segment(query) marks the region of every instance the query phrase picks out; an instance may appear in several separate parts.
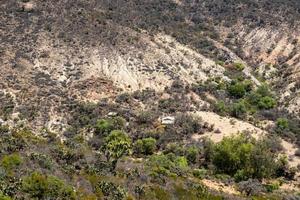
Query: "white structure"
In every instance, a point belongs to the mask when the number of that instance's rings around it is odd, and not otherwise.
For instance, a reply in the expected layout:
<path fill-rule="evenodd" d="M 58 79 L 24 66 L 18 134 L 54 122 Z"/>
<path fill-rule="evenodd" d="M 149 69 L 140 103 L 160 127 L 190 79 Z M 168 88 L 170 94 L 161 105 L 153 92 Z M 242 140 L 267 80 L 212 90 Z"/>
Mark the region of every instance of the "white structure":
<path fill-rule="evenodd" d="M 118 115 L 118 113 L 116 112 L 110 112 L 106 115 L 109 117 L 114 117 Z"/>
<path fill-rule="evenodd" d="M 161 123 L 164 125 L 171 125 L 175 123 L 175 117 L 169 116 L 165 117 L 162 117 L 161 119 Z"/>

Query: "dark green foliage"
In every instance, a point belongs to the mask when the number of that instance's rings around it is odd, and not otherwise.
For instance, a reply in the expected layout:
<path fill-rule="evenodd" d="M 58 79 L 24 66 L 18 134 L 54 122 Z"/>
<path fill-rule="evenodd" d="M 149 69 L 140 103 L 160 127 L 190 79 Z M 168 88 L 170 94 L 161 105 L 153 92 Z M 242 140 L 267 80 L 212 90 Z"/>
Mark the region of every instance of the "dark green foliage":
<path fill-rule="evenodd" d="M 244 167 L 245 167 L 243 162 L 248 162 L 246 161 L 250 159 L 250 154 L 252 150 L 253 146 L 253 144 L 245 137 L 241 135 L 238 136 L 230 138 L 224 138 L 220 143 L 215 145 L 214 150 L 213 159 L 213 163 L 220 172 L 225 173 L 232 175 L 233 175 L 240 169 Z"/>
<path fill-rule="evenodd" d="M 117 130 L 113 130 L 105 139 L 104 144 L 101 149 L 103 152 L 108 162 L 112 162 L 112 170 L 114 170 L 116 166 L 117 162 L 122 156 L 127 155 L 131 153 L 131 140 L 123 131 Z"/>
<path fill-rule="evenodd" d="M 193 171 L 193 175 L 198 178 L 200 179 L 204 178 L 207 173 L 207 170 L 203 169 L 194 169 Z"/>
<path fill-rule="evenodd" d="M 101 190 L 104 196 L 107 197 L 112 200 L 123 200 L 126 196 L 126 191 L 120 186 L 118 186 L 111 182 L 101 181 L 98 186 Z"/>
<path fill-rule="evenodd" d="M 247 112 L 247 108 L 244 101 L 239 101 L 239 102 L 232 104 L 230 108 L 231 115 L 238 118 L 243 118 Z"/>
<path fill-rule="evenodd" d="M 117 117 L 110 118 L 98 120 L 96 123 L 95 128 L 95 133 L 102 136 L 108 135 L 111 131 L 116 130 L 122 130 L 125 126 L 126 121 L 121 117 L 117 116 Z"/>
<path fill-rule="evenodd" d="M 36 162 L 43 168 L 47 169 L 51 169 L 52 167 L 52 162 L 51 158 L 48 158 L 50 157 L 44 154 L 34 153 L 33 152 L 30 156 L 31 159 Z"/>
<path fill-rule="evenodd" d="M 243 71 L 245 67 L 242 63 L 233 63 L 234 68 L 239 71 Z"/>
<path fill-rule="evenodd" d="M 276 128 L 281 131 L 288 130 L 289 128 L 289 123 L 288 119 L 284 118 L 278 118 L 276 122 Z"/>
<path fill-rule="evenodd" d="M 225 103 L 224 101 L 219 101 L 215 103 L 214 106 L 214 111 L 222 115 L 226 115 L 224 114 L 228 113 L 228 108 Z"/>
<path fill-rule="evenodd" d="M 267 96 L 266 97 L 262 97 L 259 101 L 258 103 L 258 107 L 261 109 L 270 109 L 275 107 L 276 106 L 276 102 L 274 98 Z"/>
<path fill-rule="evenodd" d="M 202 122 L 201 118 L 192 116 L 193 115 L 185 114 L 180 114 L 176 116 L 175 124 L 178 128 L 177 131 L 182 134 L 187 135 L 194 134 L 192 133 L 197 133 L 201 132 L 202 126 Z"/>
<path fill-rule="evenodd" d="M 244 97 L 244 96 L 246 93 L 246 87 L 243 83 L 239 82 L 234 82 L 228 87 L 228 91 L 230 95 L 236 98 L 240 98 Z"/>
<path fill-rule="evenodd" d="M 5 94 L 2 91 L 0 94 L 0 103 L 1 101 L 0 108 L 0 116 L 2 116 L 6 119 L 11 115 L 15 107 L 15 104 L 13 98 L 9 93 Z"/>
<path fill-rule="evenodd" d="M 267 143 L 265 139 L 256 141 L 243 135 L 239 135 L 234 137 L 229 138 L 225 138 L 219 143 L 214 146 L 212 161 L 218 172 L 225 173 L 234 176 L 236 180 L 246 180 L 250 178 L 255 178 L 260 179 L 265 178 L 269 178 L 275 175 L 277 170 L 280 166 L 280 162 L 276 162 L 277 154 L 272 152 L 268 142 Z"/>
<path fill-rule="evenodd" d="M 134 96 L 132 97 L 141 101 L 146 101 L 152 98 L 153 96 L 154 98 L 156 94 L 155 90 L 150 89 L 146 89 L 141 91 L 139 90 L 138 90 L 134 92 L 133 92 L 132 96 Z"/>
<path fill-rule="evenodd" d="M 145 124 L 148 125 L 152 123 L 153 123 L 154 120 L 156 116 L 155 115 L 153 112 L 147 111 L 143 112 L 143 111 L 139 113 L 136 118 L 137 119 L 137 123 L 141 124 Z"/>
<path fill-rule="evenodd" d="M 262 97 L 271 96 L 272 96 L 272 94 L 268 86 L 269 85 L 264 84 L 260 86 L 259 86 L 256 91 L 256 93 L 262 96 Z"/>
<path fill-rule="evenodd" d="M 164 187 L 157 186 L 153 186 L 149 188 L 142 197 L 141 199 L 150 200 L 167 200 L 171 199 L 171 193 L 163 188 Z"/>
<path fill-rule="evenodd" d="M 2 158 L 1 161 L 1 166 L 5 169 L 9 171 L 10 170 L 12 170 L 18 166 L 22 163 L 22 158 L 17 154 L 10 154 L 12 155 L 7 155 Z"/>
<path fill-rule="evenodd" d="M 42 174 L 38 172 L 34 172 L 29 176 L 23 178 L 22 186 L 22 190 L 26 193 L 33 199 L 53 199 L 69 200 L 76 199 L 75 192 L 74 192 L 72 187 L 66 184 L 65 182 L 58 178 L 53 176 L 47 176 Z"/>
<path fill-rule="evenodd" d="M 11 197 L 4 195 L 0 190 L 0 200 L 12 200 L 12 198 L 9 198 Z"/>
<path fill-rule="evenodd" d="M 77 103 L 74 105 L 75 106 L 70 108 L 72 111 L 72 121 L 70 121 L 74 129 L 80 128 L 81 127 L 90 125 L 97 116 L 96 112 L 95 111 L 97 105 L 93 103 Z"/>
<path fill-rule="evenodd" d="M 199 153 L 199 149 L 195 147 L 190 147 L 188 148 L 187 148 L 186 152 L 186 156 L 189 163 L 194 164 L 198 161 L 197 160 Z"/>
<path fill-rule="evenodd" d="M 156 149 L 156 140 L 153 138 L 143 138 L 145 139 L 141 139 L 137 140 L 134 146 L 134 150 L 136 154 L 140 155 L 141 154 L 145 155 L 149 155 L 153 154 Z"/>
<path fill-rule="evenodd" d="M 274 191 L 279 189 L 280 187 L 280 183 L 276 181 L 274 182 L 272 182 L 264 185 L 268 193 L 269 192 L 270 193 L 274 192 Z"/>
<path fill-rule="evenodd" d="M 129 93 L 122 93 L 124 94 L 121 94 L 116 98 L 116 102 L 121 103 L 130 103 L 132 97 L 131 96 Z"/>
<path fill-rule="evenodd" d="M 158 104 L 158 108 L 164 110 L 164 111 L 172 113 L 179 109 L 181 106 L 180 102 L 175 100 L 176 99 L 169 98 L 171 99 L 165 99 L 159 100 Z"/>
<path fill-rule="evenodd" d="M 154 176 L 155 175 L 164 175 L 168 176 L 175 175 L 180 175 L 187 169 L 188 165 L 187 159 L 185 157 L 181 156 L 175 156 L 174 154 L 170 153 L 171 154 L 163 155 L 165 154 L 159 155 L 152 155 L 149 159 L 147 163 Z"/>

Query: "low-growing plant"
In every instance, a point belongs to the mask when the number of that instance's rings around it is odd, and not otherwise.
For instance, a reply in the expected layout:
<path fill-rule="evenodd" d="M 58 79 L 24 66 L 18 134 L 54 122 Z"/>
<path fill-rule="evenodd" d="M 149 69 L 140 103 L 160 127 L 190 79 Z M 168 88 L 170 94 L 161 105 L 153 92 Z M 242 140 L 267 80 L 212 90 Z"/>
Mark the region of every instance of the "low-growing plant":
<path fill-rule="evenodd" d="M 12 200 L 12 198 L 8 196 L 4 195 L 0 190 L 0 200 Z"/>
<path fill-rule="evenodd" d="M 76 196 L 73 188 L 65 183 L 64 181 L 54 176 L 50 176 L 44 175 L 38 172 L 33 172 L 32 174 L 23 178 L 22 185 L 22 190 L 30 196 L 30 198 L 35 199 L 58 199 L 69 200 L 76 199 Z"/>
<path fill-rule="evenodd" d="M 5 155 L 1 160 L 1 166 L 5 169 L 9 171 L 9 170 L 13 170 L 14 169 L 18 166 L 21 165 L 23 159 L 21 158 L 19 154 L 15 153 L 10 155 Z"/>
<path fill-rule="evenodd" d="M 149 155 L 153 154 L 156 149 L 156 140 L 153 138 L 143 138 L 145 139 L 141 139 L 137 140 L 134 146 L 134 150 L 136 154 L 140 155 L 141 154 L 145 155 Z"/>
<path fill-rule="evenodd" d="M 117 185 L 111 182 L 101 181 L 98 186 L 101 190 L 104 196 L 107 197 L 112 200 L 123 200 L 126 196 L 127 193 L 126 193 L 125 189 L 120 186 Z"/>
<path fill-rule="evenodd" d="M 104 119 L 101 119 L 96 122 L 95 128 L 95 132 L 96 134 L 104 136 L 109 134 L 111 131 L 116 130 L 123 130 L 125 126 L 126 120 L 119 116 L 116 117 Z"/>

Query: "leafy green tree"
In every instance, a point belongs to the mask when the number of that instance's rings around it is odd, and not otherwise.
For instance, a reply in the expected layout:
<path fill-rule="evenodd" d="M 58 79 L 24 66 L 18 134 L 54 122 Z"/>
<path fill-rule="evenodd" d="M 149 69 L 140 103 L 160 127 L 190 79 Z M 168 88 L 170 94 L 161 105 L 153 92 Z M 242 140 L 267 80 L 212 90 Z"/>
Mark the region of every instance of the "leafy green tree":
<path fill-rule="evenodd" d="M 271 143 L 265 138 L 257 141 L 254 139 L 241 134 L 233 137 L 227 137 L 223 139 L 220 143 L 214 145 L 213 153 L 212 158 L 212 162 L 218 172 L 225 173 L 235 177 L 236 181 L 246 180 L 250 178 L 254 178 L 258 179 L 269 178 L 276 175 L 279 168 L 283 168 L 285 165 L 278 161 L 278 154 L 272 151 Z"/>
<path fill-rule="evenodd" d="M 127 155 L 131 153 L 132 144 L 131 140 L 123 131 L 119 130 L 113 130 L 105 139 L 104 144 L 102 148 L 102 150 L 104 153 L 106 157 L 107 161 L 112 163 L 112 170 L 114 170 L 116 168 L 117 162 L 122 156 Z"/>
<path fill-rule="evenodd" d="M 137 141 L 134 146 L 135 153 L 140 154 L 149 155 L 153 154 L 156 149 L 156 141 L 155 139 L 150 137 L 151 138 L 146 138 L 137 140 Z"/>
<path fill-rule="evenodd" d="M 76 196 L 74 191 L 73 188 L 60 179 L 54 176 L 50 176 L 44 175 L 38 172 L 33 172 L 30 176 L 24 177 L 22 183 L 22 187 L 23 191 L 29 195 L 32 199 L 42 199 L 40 200 L 47 199 L 56 199 L 69 200 L 76 199 Z"/>
<path fill-rule="evenodd" d="M 216 166 L 217 170 L 223 173 L 226 173 L 230 175 L 234 175 L 238 170 L 245 167 L 244 165 L 250 158 L 250 156 L 253 146 L 250 142 L 249 139 L 242 135 L 237 135 L 239 136 L 231 137 L 226 137 L 219 143 L 215 145 L 214 150 L 213 159 L 213 164 Z"/>

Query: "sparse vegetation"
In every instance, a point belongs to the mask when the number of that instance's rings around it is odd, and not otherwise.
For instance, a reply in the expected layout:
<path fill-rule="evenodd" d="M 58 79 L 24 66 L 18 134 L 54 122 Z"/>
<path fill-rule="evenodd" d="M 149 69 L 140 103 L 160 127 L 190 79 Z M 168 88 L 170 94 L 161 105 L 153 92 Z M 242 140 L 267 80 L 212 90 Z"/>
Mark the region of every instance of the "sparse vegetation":
<path fill-rule="evenodd" d="M 287 200 L 299 198 L 299 162 L 300 129 L 299 110 L 297 106 L 300 83 L 297 68 L 299 61 L 299 34 L 300 5 L 299 0 L 203 0 L 199 1 L 183 0 L 109 0 L 87 1 L 82 0 L 62 1 L 11 0 L 1 2 L 0 11 L 1 38 L 0 47 L 1 70 L 0 77 L 0 200 L 27 200 L 31 199 L 52 200 L 174 200 L 219 200 L 224 199 Z M 236 126 L 242 126 L 243 133 L 236 133 Z M 247 131 L 243 126 L 247 121 Z"/>

